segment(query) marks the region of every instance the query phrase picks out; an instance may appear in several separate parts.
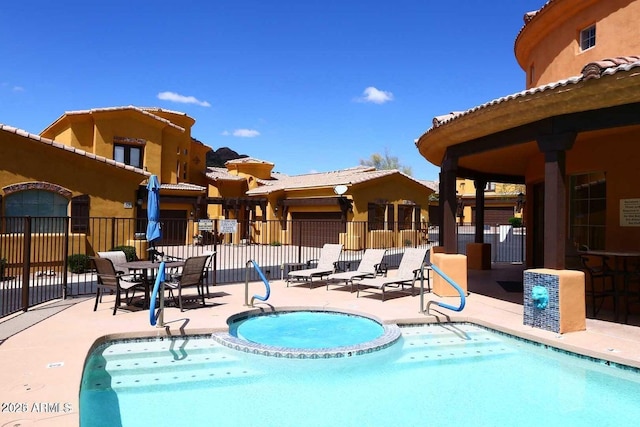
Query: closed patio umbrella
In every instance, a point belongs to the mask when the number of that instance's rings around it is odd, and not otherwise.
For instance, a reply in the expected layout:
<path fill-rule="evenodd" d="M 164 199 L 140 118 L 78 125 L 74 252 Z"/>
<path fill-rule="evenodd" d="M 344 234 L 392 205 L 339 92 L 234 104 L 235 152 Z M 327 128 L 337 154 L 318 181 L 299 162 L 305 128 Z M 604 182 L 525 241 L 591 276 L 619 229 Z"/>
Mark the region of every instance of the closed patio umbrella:
<path fill-rule="evenodd" d="M 147 187 L 148 192 L 147 209 L 147 215 L 148 221 L 146 233 L 146 238 L 150 245 L 150 257 L 153 261 L 156 253 L 155 246 L 155 242 L 160 239 L 162 234 L 159 220 L 160 214 L 160 203 L 159 196 L 160 184 L 156 175 L 151 175 Z"/>

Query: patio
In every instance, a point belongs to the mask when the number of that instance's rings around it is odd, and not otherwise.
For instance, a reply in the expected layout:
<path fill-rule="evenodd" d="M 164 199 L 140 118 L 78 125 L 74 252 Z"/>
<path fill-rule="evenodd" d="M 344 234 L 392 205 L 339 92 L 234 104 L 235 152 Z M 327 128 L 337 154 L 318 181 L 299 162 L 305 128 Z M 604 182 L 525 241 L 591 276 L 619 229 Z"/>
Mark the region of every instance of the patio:
<path fill-rule="evenodd" d="M 0 375 L 0 397 L 3 402 L 25 403 L 28 411 L 20 413 L 0 413 L 0 426 L 8 423 L 25 425 L 78 426 L 79 389 L 85 357 L 96 340 L 107 337 L 155 336 L 205 333 L 226 329 L 226 320 L 230 315 L 249 309 L 244 305 L 244 283 L 214 286 L 207 308 L 195 308 L 181 313 L 178 308 L 170 307 L 165 312 L 166 329 L 149 326 L 149 311 L 119 312 L 112 317 L 109 297 L 93 312 L 93 296 L 54 301 L 6 319 L 0 325 L 0 356 L 3 361 L 3 369 Z M 359 297 L 337 287 L 327 291 L 325 287 L 289 286 L 279 280 L 271 281 L 272 292 L 269 301 L 255 306 L 264 309 L 294 307 L 330 308 L 366 313 L 376 316 L 385 322 L 405 323 L 420 323 L 432 321 L 468 321 L 572 351 L 640 368 L 640 328 L 599 320 L 587 319 L 587 331 L 561 335 L 523 325 L 523 306 L 516 302 L 523 297 L 510 283 L 517 282 L 522 277 L 521 266 L 505 265 L 486 271 L 469 271 L 469 294 L 466 307 L 462 313 L 444 312 L 435 317 L 419 313 L 419 297 L 403 296 L 381 302 L 378 295 Z M 248 285 L 250 293 L 263 294 L 264 286 L 261 282 L 253 282 Z M 440 299 L 428 293 L 424 300 Z M 457 298 L 446 298 L 447 302 L 456 302 Z"/>

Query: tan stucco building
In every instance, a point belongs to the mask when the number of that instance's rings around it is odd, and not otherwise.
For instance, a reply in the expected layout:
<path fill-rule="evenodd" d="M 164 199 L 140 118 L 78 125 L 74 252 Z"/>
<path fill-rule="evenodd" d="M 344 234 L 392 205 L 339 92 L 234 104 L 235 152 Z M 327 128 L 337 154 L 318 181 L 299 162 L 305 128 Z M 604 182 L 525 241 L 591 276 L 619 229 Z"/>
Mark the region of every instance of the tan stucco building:
<path fill-rule="evenodd" d="M 418 244 L 423 237 L 423 229 L 428 221 L 429 196 L 435 191 L 429 186 L 397 170 L 376 170 L 370 167 L 361 166 L 336 171 L 290 176 L 272 172 L 274 163 L 254 158 L 243 158 L 226 162 L 226 168 L 209 168 L 207 174 L 210 181 L 209 192 L 209 214 L 211 218 L 236 218 L 245 225 L 239 237 L 259 243 L 306 244 L 325 242 L 341 243 L 348 249 L 361 249 L 367 247 L 386 247 Z M 305 223 L 313 226 L 304 227 Z"/>

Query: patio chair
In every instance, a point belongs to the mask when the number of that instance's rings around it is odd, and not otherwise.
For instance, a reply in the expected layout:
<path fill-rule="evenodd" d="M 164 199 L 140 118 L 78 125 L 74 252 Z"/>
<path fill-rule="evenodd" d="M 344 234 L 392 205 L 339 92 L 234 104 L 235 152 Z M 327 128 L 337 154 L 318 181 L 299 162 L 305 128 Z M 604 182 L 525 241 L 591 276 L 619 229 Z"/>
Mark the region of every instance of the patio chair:
<path fill-rule="evenodd" d="M 610 267 L 608 263 L 608 257 L 602 257 L 602 263 L 599 265 L 595 265 L 592 258 L 587 255 L 579 255 L 584 269 L 589 277 L 588 285 L 585 292 L 586 296 L 591 298 L 591 302 L 592 316 L 595 318 L 603 305 L 605 298 L 612 297 L 614 312 L 618 311 L 618 293 L 615 286 L 616 274 L 615 270 Z"/>
<path fill-rule="evenodd" d="M 420 278 L 423 273 L 425 264 L 425 258 L 427 257 L 429 250 L 425 248 L 407 248 L 403 255 L 398 269 L 392 277 L 384 277 L 366 278 L 355 281 L 358 298 L 361 290 L 367 292 L 377 292 L 373 289 L 381 290 L 383 302 L 385 299 L 385 288 L 390 287 L 398 288 L 403 292 L 405 286 L 410 286 L 412 296 L 415 296 L 415 281 Z M 429 280 L 428 274 L 424 279 Z"/>
<path fill-rule="evenodd" d="M 128 270 L 121 266 L 127 262 L 126 255 L 124 251 L 106 251 L 104 252 L 97 252 L 97 255 L 101 258 L 106 258 L 111 260 L 117 272 L 122 273 L 128 273 Z"/>
<path fill-rule="evenodd" d="M 327 290 L 329 289 L 329 285 L 339 285 L 343 286 L 350 285 L 351 292 L 353 292 L 353 279 L 372 278 L 384 274 L 386 277 L 386 266 L 384 266 L 382 262 L 387 249 L 367 249 L 363 255 L 358 267 L 353 271 L 340 272 L 332 274 L 327 277 Z"/>
<path fill-rule="evenodd" d="M 204 255 L 187 258 L 181 272 L 177 275 L 173 274 L 169 281 L 164 282 L 165 287 L 169 292 L 170 296 L 176 301 L 180 308 L 180 312 L 184 311 L 183 304 L 183 289 L 191 287 L 197 288 L 198 296 L 202 301 L 202 305 L 205 306 L 205 286 L 203 280 L 204 272 L 207 261 L 210 257 L 209 255 Z M 173 291 L 177 291 L 178 294 L 177 299 Z"/>
<path fill-rule="evenodd" d="M 145 305 L 149 300 L 149 288 L 148 284 L 141 276 L 132 274 L 124 274 L 117 271 L 111 259 L 99 257 L 92 258 L 96 268 L 98 280 L 97 281 L 96 298 L 93 311 L 97 311 L 98 302 L 102 300 L 102 296 L 107 289 L 111 293 L 115 293 L 116 297 L 113 313 L 114 316 L 118 308 L 120 308 L 122 297 L 122 293 L 125 293 L 125 299 L 129 298 L 128 304 L 131 304 L 132 300 L 135 295 L 135 290 L 139 289 L 145 291 Z M 131 297 L 128 296 L 129 291 L 133 291 Z"/>
<path fill-rule="evenodd" d="M 203 281 L 206 288 L 206 295 L 209 296 L 210 294 L 209 287 L 210 275 L 213 276 L 212 266 L 213 262 L 213 258 L 216 254 L 216 251 L 205 251 L 201 254 L 208 257 L 208 261 L 206 263 L 205 268 L 203 272 Z"/>
<path fill-rule="evenodd" d="M 319 278 L 321 279 L 332 274 L 336 271 L 336 266 L 341 254 L 343 245 L 339 244 L 325 244 L 321 250 L 320 256 L 318 260 L 315 268 L 292 271 L 288 273 L 287 280 L 287 288 L 291 281 L 302 281 L 309 284 L 310 289 L 311 289 L 313 278 Z M 317 260 L 311 260 L 306 262 L 308 265 Z"/>

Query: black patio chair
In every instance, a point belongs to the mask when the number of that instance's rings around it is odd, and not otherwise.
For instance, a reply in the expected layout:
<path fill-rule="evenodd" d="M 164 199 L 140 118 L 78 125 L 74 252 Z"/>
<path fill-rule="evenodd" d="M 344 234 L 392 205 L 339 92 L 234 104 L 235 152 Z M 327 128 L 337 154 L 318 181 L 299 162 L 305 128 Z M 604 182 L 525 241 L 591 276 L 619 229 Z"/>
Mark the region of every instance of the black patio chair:
<path fill-rule="evenodd" d="M 116 298 L 113 313 L 115 315 L 121 304 L 123 292 L 125 294 L 125 298 L 129 298 L 128 304 L 131 304 L 136 290 L 142 290 L 145 294 L 145 306 L 149 299 L 149 288 L 148 284 L 141 276 L 133 274 L 123 274 L 117 271 L 113 263 L 109 258 L 94 257 L 92 258 L 96 268 L 98 280 L 97 281 L 96 298 L 93 311 L 97 311 L 98 302 L 102 300 L 102 296 L 106 290 L 111 293 L 115 293 Z M 130 298 L 127 296 L 130 290 L 132 294 Z"/>

